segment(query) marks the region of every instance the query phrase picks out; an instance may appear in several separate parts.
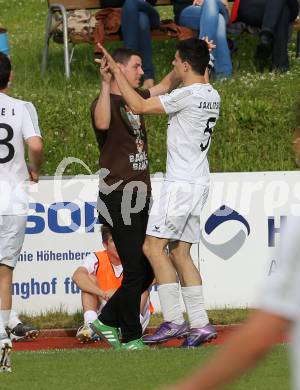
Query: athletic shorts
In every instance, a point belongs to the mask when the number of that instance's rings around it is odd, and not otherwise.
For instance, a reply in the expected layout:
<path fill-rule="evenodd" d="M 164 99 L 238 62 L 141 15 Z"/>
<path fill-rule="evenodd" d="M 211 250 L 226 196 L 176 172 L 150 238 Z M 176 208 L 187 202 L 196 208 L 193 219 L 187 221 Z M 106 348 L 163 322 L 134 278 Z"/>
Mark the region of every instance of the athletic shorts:
<path fill-rule="evenodd" d="M 155 196 L 149 217 L 146 234 L 150 236 L 167 239 L 174 241 L 182 241 L 190 243 L 199 243 L 200 239 L 200 216 L 203 206 L 207 199 L 209 187 L 207 185 L 178 182 L 164 181 L 161 188 L 159 196 Z"/>
<path fill-rule="evenodd" d="M 6 265 L 12 268 L 16 266 L 19 255 L 21 251 L 24 240 L 25 232 L 27 217 L 26 215 L 0 215 L 0 264 Z"/>

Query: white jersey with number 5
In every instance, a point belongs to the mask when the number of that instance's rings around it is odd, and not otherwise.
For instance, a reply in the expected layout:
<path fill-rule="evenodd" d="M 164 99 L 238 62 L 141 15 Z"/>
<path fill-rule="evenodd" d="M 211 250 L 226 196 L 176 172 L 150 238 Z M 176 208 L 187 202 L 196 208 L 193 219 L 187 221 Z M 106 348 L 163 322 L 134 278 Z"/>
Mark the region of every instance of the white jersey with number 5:
<path fill-rule="evenodd" d="M 169 114 L 169 120 L 167 134 L 167 155 L 166 180 L 175 181 L 186 181 L 190 183 L 195 183 L 204 184 L 209 183 L 209 167 L 207 159 L 207 153 L 210 146 L 213 129 L 219 116 L 220 102 L 220 97 L 217 91 L 209 84 L 196 83 L 189 86 L 176 89 L 169 94 L 159 96 L 161 102 L 166 113 Z"/>
<path fill-rule="evenodd" d="M 40 136 L 37 113 L 32 103 L 20 100 L 10 97 L 6 94 L 0 93 L 0 215 L 19 215 L 27 213 L 27 198 L 24 186 L 25 181 L 29 178 L 25 157 L 24 141 L 33 136 Z"/>

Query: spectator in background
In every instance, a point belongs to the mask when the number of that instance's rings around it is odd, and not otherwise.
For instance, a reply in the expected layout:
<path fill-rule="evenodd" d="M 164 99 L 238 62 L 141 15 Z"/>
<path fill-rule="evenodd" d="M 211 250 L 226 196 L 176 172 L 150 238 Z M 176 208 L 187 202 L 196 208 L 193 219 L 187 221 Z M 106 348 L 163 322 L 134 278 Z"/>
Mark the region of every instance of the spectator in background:
<path fill-rule="evenodd" d="M 297 18 L 299 10 L 299 5 L 298 0 L 235 0 L 233 5 L 231 19 L 232 22 L 242 22 L 252 26 L 261 28 L 259 39 L 256 50 L 256 57 L 262 64 L 267 60 L 271 58 L 272 64 L 272 69 L 284 72 L 289 69 L 288 48 L 288 44 L 290 27 L 290 23 Z"/>
<path fill-rule="evenodd" d="M 158 29 L 160 24 L 160 19 L 158 11 L 153 7 L 156 1 L 157 0 L 125 0 L 122 9 L 122 14 L 121 25 L 124 42 L 125 47 L 141 53 L 142 59 L 142 63 L 144 74 L 144 79 L 143 88 L 151 88 L 154 84 L 154 69 L 152 57 L 152 46 L 151 29 Z"/>
<path fill-rule="evenodd" d="M 189 5 L 186 2 L 185 9 L 182 5 L 179 14 L 179 24 L 197 31 L 199 38 L 207 37 L 215 43 L 216 47 L 212 52 L 214 59 L 214 71 L 216 79 L 229 78 L 232 74 L 232 64 L 231 57 L 227 41 L 226 28 L 227 23 L 229 20 L 229 13 L 227 8 L 228 4 L 228 0 L 194 0 L 193 5 Z"/>
<path fill-rule="evenodd" d="M 82 342 L 96 341 L 101 338 L 91 329 L 90 324 L 96 320 L 102 309 L 105 305 L 106 301 L 103 297 L 103 292 L 107 294 L 107 298 L 111 297 L 120 286 L 123 278 L 123 268 L 114 243 L 109 226 L 101 225 L 102 242 L 105 250 L 92 253 L 86 256 L 81 265 L 75 271 L 73 275 L 73 280 L 81 290 L 81 294 L 84 317 L 84 325 L 79 328 L 76 335 L 77 339 Z M 147 290 L 142 294 L 141 301 L 141 306 L 140 321 L 144 332 L 149 323 L 151 314 L 150 309 L 149 291 Z"/>
<path fill-rule="evenodd" d="M 0 296 L 1 304 L 0 327 L 0 372 L 11 372 L 10 355 L 12 344 L 6 330 L 10 320 L 12 301 L 12 284 L 13 272 L 23 245 L 27 217 L 28 203 L 26 192 L 26 182 L 29 178 L 33 182 L 38 182 L 43 155 L 43 144 L 41 138 L 37 114 L 32 103 L 13 98 L 7 95 L 9 82 L 12 78 L 11 63 L 8 57 L 0 52 L 0 99 L 1 113 L 0 136 L 1 141 L 0 156 Z M 29 165 L 26 164 L 25 155 L 25 146 L 28 153 Z"/>

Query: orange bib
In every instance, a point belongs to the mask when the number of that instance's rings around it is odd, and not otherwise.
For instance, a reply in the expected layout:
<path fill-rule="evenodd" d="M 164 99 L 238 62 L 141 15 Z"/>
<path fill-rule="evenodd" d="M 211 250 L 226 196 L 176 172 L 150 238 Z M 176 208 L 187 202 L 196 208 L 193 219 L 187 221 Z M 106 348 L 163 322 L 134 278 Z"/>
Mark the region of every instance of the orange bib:
<path fill-rule="evenodd" d="M 123 277 L 123 273 L 118 277 L 115 275 L 113 267 L 109 260 L 109 258 L 106 250 L 103 251 L 95 252 L 96 257 L 97 255 L 98 261 L 98 268 L 96 273 L 96 277 L 98 282 L 98 284 L 102 290 L 107 291 L 113 289 L 117 289 L 120 287 Z"/>

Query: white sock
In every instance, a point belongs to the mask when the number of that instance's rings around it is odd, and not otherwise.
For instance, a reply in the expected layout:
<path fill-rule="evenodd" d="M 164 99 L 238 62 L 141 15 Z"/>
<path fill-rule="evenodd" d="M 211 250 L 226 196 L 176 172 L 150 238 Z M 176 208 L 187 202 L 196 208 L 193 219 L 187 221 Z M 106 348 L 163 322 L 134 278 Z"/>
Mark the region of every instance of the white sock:
<path fill-rule="evenodd" d="M 182 287 L 182 294 L 187 313 L 190 323 L 190 328 L 200 328 L 206 326 L 209 322 L 209 320 L 205 308 L 204 303 L 203 290 L 202 285 L 197 285 L 199 286 Z"/>
<path fill-rule="evenodd" d="M 7 337 L 7 333 L 3 322 L 2 319 L 1 315 L 0 317 L 0 339 L 3 338 Z"/>
<path fill-rule="evenodd" d="M 0 310 L 1 314 L 2 320 L 4 327 L 7 327 L 9 322 L 10 314 L 11 310 Z"/>
<path fill-rule="evenodd" d="M 85 312 L 84 313 L 84 323 L 86 324 L 91 323 L 97 319 L 98 317 L 97 313 L 95 311 L 89 310 Z"/>
<path fill-rule="evenodd" d="M 12 329 L 17 325 L 22 322 L 19 318 L 15 310 L 12 309 L 10 313 L 10 315 L 8 325 L 9 328 Z"/>
<path fill-rule="evenodd" d="M 169 321 L 173 322 L 178 325 L 183 324 L 184 319 L 180 303 L 180 298 L 179 283 L 170 283 L 168 284 L 158 285 L 157 289 L 160 301 L 164 321 Z"/>

